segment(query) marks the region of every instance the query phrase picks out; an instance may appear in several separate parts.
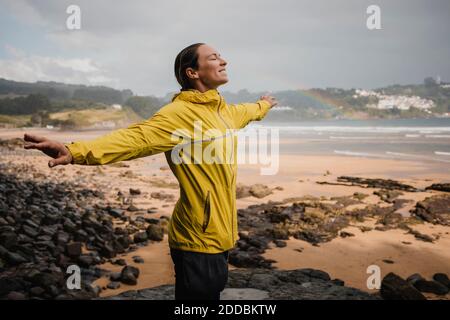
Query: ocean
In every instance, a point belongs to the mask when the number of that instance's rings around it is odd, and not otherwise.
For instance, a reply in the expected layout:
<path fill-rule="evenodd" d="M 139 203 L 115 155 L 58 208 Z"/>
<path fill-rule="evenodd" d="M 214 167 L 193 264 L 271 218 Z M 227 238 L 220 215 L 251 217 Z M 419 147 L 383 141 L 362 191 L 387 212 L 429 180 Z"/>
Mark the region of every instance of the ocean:
<path fill-rule="evenodd" d="M 378 158 L 428 161 L 448 163 L 450 168 L 450 118 L 436 118 L 434 119 L 409 119 L 387 120 L 340 120 L 299 122 L 295 123 L 253 122 L 246 128 L 278 129 L 280 140 L 280 154 L 328 155 L 335 155 Z"/>

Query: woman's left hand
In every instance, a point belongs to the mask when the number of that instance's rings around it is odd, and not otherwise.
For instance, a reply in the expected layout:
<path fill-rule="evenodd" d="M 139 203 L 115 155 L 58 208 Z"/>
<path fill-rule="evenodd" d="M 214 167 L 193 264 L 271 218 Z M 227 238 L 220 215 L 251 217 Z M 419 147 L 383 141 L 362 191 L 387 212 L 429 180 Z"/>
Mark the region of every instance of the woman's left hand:
<path fill-rule="evenodd" d="M 263 95 L 265 96 L 261 96 L 260 100 L 264 100 L 269 102 L 271 104 L 271 108 L 276 105 L 278 104 L 278 103 L 274 97 L 269 95 Z"/>

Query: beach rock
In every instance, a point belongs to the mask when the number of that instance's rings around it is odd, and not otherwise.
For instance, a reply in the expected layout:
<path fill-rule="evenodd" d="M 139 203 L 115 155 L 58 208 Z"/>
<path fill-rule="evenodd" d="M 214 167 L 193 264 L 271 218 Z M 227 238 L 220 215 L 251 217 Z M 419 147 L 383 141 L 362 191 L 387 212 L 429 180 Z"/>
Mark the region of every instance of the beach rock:
<path fill-rule="evenodd" d="M 419 190 L 409 185 L 403 184 L 397 181 L 389 179 L 375 179 L 365 178 L 346 176 L 339 176 L 337 179 L 338 182 L 346 182 L 352 185 L 361 186 L 369 188 L 378 188 L 390 190 L 400 190 L 410 192 L 415 192 L 419 191 Z"/>
<path fill-rule="evenodd" d="M 144 242 L 148 240 L 148 236 L 146 232 L 139 232 L 134 235 L 134 243 L 139 243 Z"/>
<path fill-rule="evenodd" d="M 140 195 L 141 193 L 140 189 L 136 189 L 130 188 L 129 191 L 130 194 L 133 195 Z"/>
<path fill-rule="evenodd" d="M 272 190 L 268 187 L 265 185 L 259 184 L 255 184 L 250 187 L 249 193 L 253 196 L 257 198 L 263 198 L 271 194 L 272 194 Z"/>
<path fill-rule="evenodd" d="M 312 244 L 316 244 L 316 245 L 320 243 L 329 241 L 335 237 L 335 236 L 323 231 L 315 230 L 299 230 L 298 232 L 294 234 L 294 238 L 306 241 Z"/>
<path fill-rule="evenodd" d="M 120 288 L 120 282 L 113 282 L 115 281 L 111 282 L 107 284 L 107 288 L 110 289 L 114 290 Z"/>
<path fill-rule="evenodd" d="M 408 282 L 397 275 L 391 272 L 386 275 L 383 279 L 381 284 L 380 293 L 382 298 L 386 300 L 426 300 L 426 297 Z"/>
<path fill-rule="evenodd" d="M 354 192 L 353 195 L 353 197 L 361 201 L 362 200 L 368 197 L 369 195 L 364 193 L 358 192 Z"/>
<path fill-rule="evenodd" d="M 336 201 L 336 206 L 341 207 L 346 207 L 351 205 L 362 204 L 363 202 L 354 198 L 353 196 L 349 195 L 347 196 L 342 196 L 334 197 L 330 197 L 330 200 Z"/>
<path fill-rule="evenodd" d="M 433 280 L 440 283 L 450 289 L 450 282 L 449 278 L 446 274 L 442 273 L 437 273 L 433 275 Z"/>
<path fill-rule="evenodd" d="M 406 227 L 405 225 L 405 221 L 403 217 L 400 213 L 390 211 L 386 213 L 381 215 L 377 221 L 377 224 L 382 224 L 382 227 L 383 231 L 389 230 L 392 229 L 402 228 Z M 380 229 L 379 227 L 378 230 Z"/>
<path fill-rule="evenodd" d="M 124 211 L 120 209 L 115 208 L 107 207 L 107 209 L 110 215 L 115 218 L 122 218 L 124 214 Z"/>
<path fill-rule="evenodd" d="M 173 194 L 169 194 L 164 192 L 153 192 L 150 194 L 151 198 L 168 201 L 174 201 L 175 199 L 174 195 Z"/>
<path fill-rule="evenodd" d="M 174 285 L 164 285 L 160 286 L 146 289 L 137 290 L 133 290 L 127 291 L 115 296 L 104 297 L 98 299 L 105 300 L 174 300 L 175 290 Z"/>
<path fill-rule="evenodd" d="M 40 297 L 38 296 L 42 296 L 45 292 L 45 289 L 41 288 L 43 287 L 35 286 L 37 287 L 32 287 L 29 291 L 30 295 Z"/>
<path fill-rule="evenodd" d="M 111 258 L 115 257 L 117 253 L 112 245 L 108 243 L 103 243 L 105 244 L 101 244 L 100 249 L 100 251 L 99 251 L 103 257 L 110 258 Z"/>
<path fill-rule="evenodd" d="M 432 293 L 439 295 L 446 295 L 449 291 L 450 289 L 446 286 L 440 283 L 435 281 L 431 281 L 423 279 L 418 279 L 418 280 L 414 282 L 414 287 L 421 292 Z"/>
<path fill-rule="evenodd" d="M 152 224 L 156 224 L 156 225 L 160 223 L 160 220 L 159 219 L 151 218 L 144 218 L 147 223 Z"/>
<path fill-rule="evenodd" d="M 261 184 L 256 184 L 249 186 L 243 185 L 245 184 L 238 183 L 236 187 L 236 198 L 238 199 L 251 196 L 258 198 L 263 198 L 273 193 L 271 188 L 265 185 Z"/>
<path fill-rule="evenodd" d="M 434 238 L 430 236 L 419 232 L 420 231 L 414 230 L 410 228 L 408 232 L 409 233 L 414 235 L 416 239 L 421 240 L 427 242 L 431 242 L 431 244 L 434 240 Z"/>
<path fill-rule="evenodd" d="M 21 292 L 12 291 L 8 293 L 6 297 L 7 300 L 23 300 L 27 299 L 26 295 L 25 294 Z"/>
<path fill-rule="evenodd" d="M 274 240 L 275 245 L 280 248 L 288 246 L 287 245 L 287 243 L 285 241 L 281 240 Z"/>
<path fill-rule="evenodd" d="M 292 211 L 288 208 L 286 208 L 282 210 L 276 210 L 279 208 L 275 207 L 269 214 L 268 212 L 268 216 L 271 223 L 283 223 L 289 220 L 292 220 Z"/>
<path fill-rule="evenodd" d="M 124 259 L 116 259 L 111 262 L 111 263 L 115 265 L 124 266 L 128 265 L 127 264 L 126 260 Z"/>
<path fill-rule="evenodd" d="M 64 280 L 64 277 L 62 273 L 48 272 L 38 272 L 40 273 L 36 273 L 32 276 L 29 276 L 29 280 L 34 286 L 38 286 L 43 288 L 47 291 L 53 291 L 58 290 L 54 288 L 58 288 L 61 287 Z"/>
<path fill-rule="evenodd" d="M 287 240 L 289 239 L 290 233 L 288 229 L 280 227 L 274 227 L 272 230 L 272 236 L 274 239 Z"/>
<path fill-rule="evenodd" d="M 149 240 L 158 241 L 162 241 L 164 238 L 164 228 L 159 225 L 151 224 L 147 227 L 146 232 Z"/>
<path fill-rule="evenodd" d="M 403 193 L 397 190 L 381 189 L 373 192 L 374 194 L 379 196 L 382 201 L 384 201 L 388 203 L 393 203 L 395 199 L 401 195 L 403 195 Z"/>
<path fill-rule="evenodd" d="M 121 274 L 120 281 L 125 284 L 132 285 L 136 285 L 137 283 L 137 278 L 139 277 L 139 273 L 140 273 L 138 268 L 131 266 L 126 266 L 122 269 Z"/>
<path fill-rule="evenodd" d="M 243 184 L 239 183 L 237 183 L 236 188 L 236 199 L 239 199 L 251 196 L 250 191 L 250 186 L 247 186 Z"/>
<path fill-rule="evenodd" d="M 406 199 L 394 199 L 393 202 L 393 206 L 395 210 L 401 209 L 401 208 L 405 207 L 405 205 L 409 204 L 414 202 L 414 200 Z"/>
<path fill-rule="evenodd" d="M 226 288 L 221 292 L 220 296 L 220 300 L 267 300 L 269 297 L 268 291 L 251 288 Z"/>
<path fill-rule="evenodd" d="M 133 212 L 139 211 L 141 210 L 134 205 L 132 203 L 127 209 L 128 211 Z"/>
<path fill-rule="evenodd" d="M 363 232 L 367 232 L 373 230 L 373 228 L 368 226 L 359 226 L 359 229 Z"/>
<path fill-rule="evenodd" d="M 9 249 L 16 245 L 17 243 L 17 234 L 12 231 L 5 231 L 0 234 L 0 243 L 4 248 Z"/>
<path fill-rule="evenodd" d="M 425 190 L 433 190 L 445 192 L 450 192 L 450 183 L 440 183 L 436 184 L 433 184 L 425 188 Z"/>
<path fill-rule="evenodd" d="M 83 254 L 78 257 L 78 263 L 83 267 L 90 267 L 94 262 L 94 257 L 88 254 Z"/>
<path fill-rule="evenodd" d="M 414 285 L 415 282 L 419 280 L 424 280 L 424 279 L 420 274 L 416 273 L 412 275 L 407 278 L 406 281 L 413 285 Z"/>
<path fill-rule="evenodd" d="M 340 237 L 344 238 L 348 237 L 352 237 L 356 236 L 352 233 L 344 231 L 342 231 L 339 233 Z"/>
<path fill-rule="evenodd" d="M 435 224 L 440 224 L 446 226 L 450 226 L 450 195 L 438 195 L 429 197 L 422 201 L 417 202 L 414 210 L 413 215 L 427 222 Z"/>
<path fill-rule="evenodd" d="M 109 279 L 114 282 L 116 281 L 120 281 L 121 273 L 122 272 L 112 272 L 111 274 L 110 272 Z"/>
<path fill-rule="evenodd" d="M 229 259 L 229 263 L 237 267 L 250 268 L 271 268 L 271 263 L 274 261 L 266 259 L 257 253 L 253 253 L 239 250 L 234 250 L 230 252 Z"/>
<path fill-rule="evenodd" d="M 10 292 L 15 291 L 19 291 L 23 290 L 26 286 L 26 282 L 22 279 L 15 277 L 8 277 L 4 275 L 0 277 L 0 296 L 4 296 Z"/>
<path fill-rule="evenodd" d="M 24 258 L 21 254 L 13 252 L 7 251 L 6 252 L 3 256 L 2 254 L 2 256 L 9 264 L 14 266 L 17 265 L 28 262 L 28 260 Z M 1 252 L 1 248 L 0 250 Z"/>
<path fill-rule="evenodd" d="M 73 257 L 75 258 L 81 255 L 82 251 L 82 243 L 80 242 L 71 242 L 73 243 L 68 243 L 66 246 L 66 252 L 69 257 Z"/>
<path fill-rule="evenodd" d="M 143 258 L 139 256 L 133 256 L 132 258 L 135 263 L 140 263 L 138 264 L 143 263 L 145 262 Z"/>
<path fill-rule="evenodd" d="M 332 283 L 338 286 L 344 286 L 345 284 L 345 282 L 343 280 L 339 279 L 334 279 L 333 278 Z"/>

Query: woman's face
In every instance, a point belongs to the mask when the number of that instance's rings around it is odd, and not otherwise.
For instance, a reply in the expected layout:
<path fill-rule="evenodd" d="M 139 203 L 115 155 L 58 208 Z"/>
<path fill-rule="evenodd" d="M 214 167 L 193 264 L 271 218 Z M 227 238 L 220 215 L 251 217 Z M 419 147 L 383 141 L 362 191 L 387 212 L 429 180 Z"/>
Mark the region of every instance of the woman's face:
<path fill-rule="evenodd" d="M 190 71 L 191 72 L 190 76 L 201 81 L 206 87 L 211 88 L 216 88 L 219 86 L 228 82 L 228 78 L 225 67 L 227 63 L 220 55 L 215 49 L 210 46 L 206 45 L 202 45 L 197 48 L 198 60 L 198 68 L 199 69 L 195 70 L 188 68 L 188 76 Z"/>

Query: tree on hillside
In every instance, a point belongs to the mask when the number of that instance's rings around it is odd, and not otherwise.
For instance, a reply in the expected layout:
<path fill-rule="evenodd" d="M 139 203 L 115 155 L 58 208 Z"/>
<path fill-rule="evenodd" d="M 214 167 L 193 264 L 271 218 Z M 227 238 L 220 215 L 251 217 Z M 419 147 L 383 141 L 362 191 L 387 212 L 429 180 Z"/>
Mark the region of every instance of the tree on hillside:
<path fill-rule="evenodd" d="M 125 105 L 129 106 L 132 110 L 144 118 L 149 118 L 162 107 L 162 102 L 158 98 L 151 96 L 133 96 L 128 99 L 125 103 Z"/>

